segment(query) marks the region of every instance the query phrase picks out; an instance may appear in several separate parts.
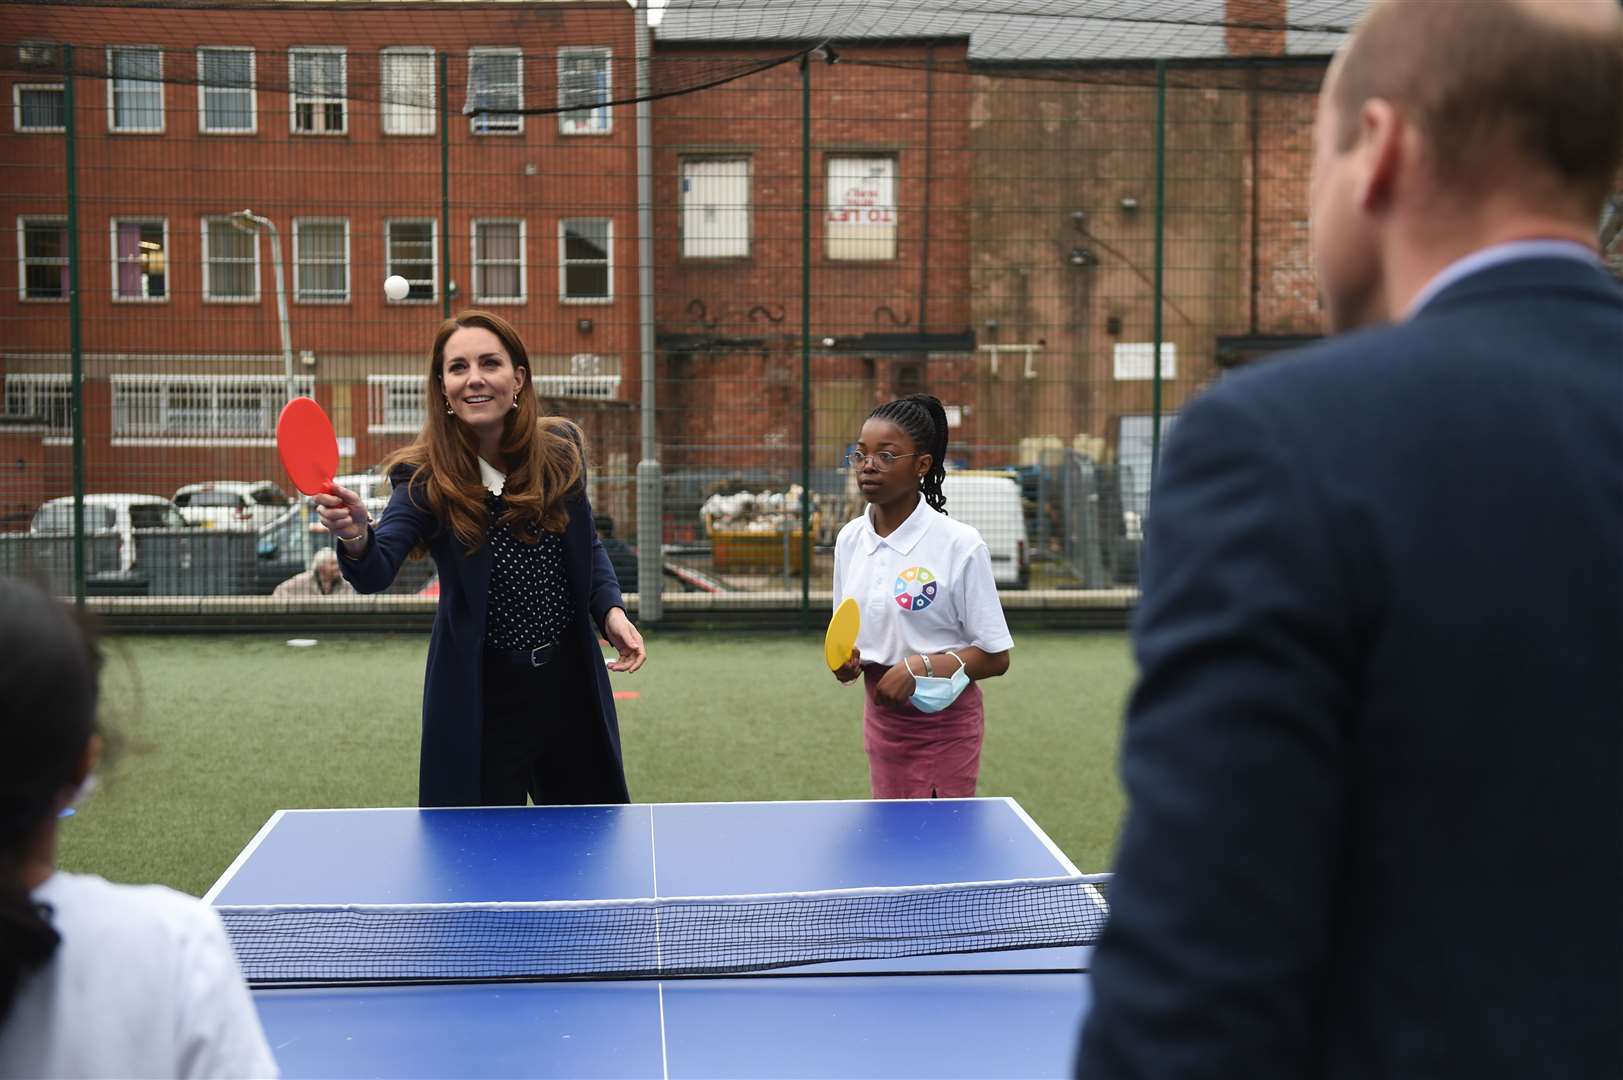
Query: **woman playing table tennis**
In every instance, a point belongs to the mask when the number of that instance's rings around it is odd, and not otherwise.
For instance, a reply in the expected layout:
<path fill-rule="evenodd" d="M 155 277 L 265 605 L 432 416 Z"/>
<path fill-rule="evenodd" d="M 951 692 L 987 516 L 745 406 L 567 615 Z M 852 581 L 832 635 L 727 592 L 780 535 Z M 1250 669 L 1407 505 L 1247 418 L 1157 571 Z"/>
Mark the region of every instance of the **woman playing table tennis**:
<path fill-rule="evenodd" d="M 93 875 L 63 872 L 55 867 L 58 821 L 84 790 L 100 748 L 97 722 L 99 656 L 92 638 L 63 604 L 32 585 L 0 577 L 0 761 L 0 1077 L 268 1077 L 278 1073 L 219 916 L 198 900 L 161 886 L 114 884 Z"/>
<path fill-rule="evenodd" d="M 513 326 L 494 314 L 469 310 L 442 324 L 435 339 L 426 380 L 428 416 L 417 439 L 386 462 L 394 488 L 381 519 L 371 523 L 359 496 L 344 488 L 315 497 L 323 523 L 338 539 L 342 572 L 361 594 L 386 589 L 407 556 L 429 554 L 439 570 L 440 595 L 428 651 L 424 696 L 419 798 L 423 806 L 611 803 L 628 801 L 614 702 L 598 643 L 598 631 L 619 651 L 611 670 L 635 672 L 647 659 L 643 641 L 629 620 L 610 562 L 598 539 L 587 497 L 584 440 L 577 426 L 564 418 L 539 416 L 526 349 Z"/>
<path fill-rule="evenodd" d="M 834 673 L 843 684 L 863 676 L 865 686 L 864 736 L 874 798 L 968 797 L 975 794 L 984 725 L 983 699 L 977 681 L 1006 673 L 1012 641 L 997 597 L 988 550 L 977 531 L 946 516 L 942 485 L 949 430 L 944 409 L 936 397 L 918 394 L 887 402 L 871 412 L 846 463 L 855 471 L 868 510 L 841 530 L 835 546 L 833 597 L 836 607 L 847 597 L 854 598 L 862 611 L 860 631 L 849 662 Z"/>

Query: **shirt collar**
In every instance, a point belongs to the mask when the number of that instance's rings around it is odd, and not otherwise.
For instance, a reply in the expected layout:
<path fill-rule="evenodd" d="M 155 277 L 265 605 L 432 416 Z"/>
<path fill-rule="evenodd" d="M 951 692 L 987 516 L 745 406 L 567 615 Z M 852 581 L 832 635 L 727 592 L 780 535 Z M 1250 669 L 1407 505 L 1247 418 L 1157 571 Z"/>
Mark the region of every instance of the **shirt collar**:
<path fill-rule="evenodd" d="M 1534 258 L 1565 258 L 1600 265 L 1600 258 L 1593 249 L 1575 241 L 1544 239 L 1502 243 L 1476 251 L 1454 262 L 1435 275 L 1410 302 L 1405 318 L 1414 318 L 1441 293 L 1449 287 L 1469 276 L 1509 262 Z"/>
<path fill-rule="evenodd" d="M 477 458 L 481 480 L 491 493 L 498 496 L 502 494 L 505 482 L 505 474 L 497 470 L 482 458 Z"/>
<path fill-rule="evenodd" d="M 872 555 L 882 544 L 905 556 L 913 549 L 928 529 L 936 512 L 921 495 L 917 504 L 907 520 L 887 537 L 880 537 L 873 528 L 873 509 L 871 505 L 865 509 L 863 517 L 863 533 L 865 554 Z"/>

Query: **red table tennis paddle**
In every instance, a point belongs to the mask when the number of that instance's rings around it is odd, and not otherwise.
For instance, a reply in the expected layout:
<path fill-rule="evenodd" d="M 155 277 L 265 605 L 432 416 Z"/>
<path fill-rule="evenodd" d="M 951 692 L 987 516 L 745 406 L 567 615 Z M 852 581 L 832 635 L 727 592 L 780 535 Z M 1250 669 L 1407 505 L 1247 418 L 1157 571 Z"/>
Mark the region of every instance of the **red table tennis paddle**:
<path fill-rule="evenodd" d="M 333 478 L 337 472 L 338 446 L 334 429 L 328 417 L 315 400 L 308 397 L 295 397 L 282 408 L 276 427 L 277 446 L 282 463 L 297 489 L 306 495 L 331 493 Z"/>

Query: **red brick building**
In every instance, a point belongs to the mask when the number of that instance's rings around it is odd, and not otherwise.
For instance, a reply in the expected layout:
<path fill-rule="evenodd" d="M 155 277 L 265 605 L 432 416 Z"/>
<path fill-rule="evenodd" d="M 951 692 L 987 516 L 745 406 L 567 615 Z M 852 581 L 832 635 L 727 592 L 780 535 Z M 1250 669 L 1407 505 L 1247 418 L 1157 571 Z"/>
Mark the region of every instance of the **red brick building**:
<path fill-rule="evenodd" d="M 1 140 L 5 228 L 16 230 L 16 256 L 0 274 L 0 362 L 9 426 L 0 429 L 0 460 L 17 463 L 0 486 L 0 515 L 21 513 L 71 488 L 66 372 L 70 346 L 66 237 L 68 186 L 63 43 L 74 43 L 73 130 L 86 388 L 86 464 L 92 490 L 170 492 L 183 481 L 278 476 L 269 428 L 285 393 L 282 332 L 268 227 L 233 215 L 245 209 L 276 226 L 283 254 L 287 333 L 297 385 L 328 405 L 345 445 L 344 469 L 370 467 L 418 428 L 429 341 L 446 308 L 487 307 L 512 319 L 526 337 L 543 395 L 571 395 L 605 453 L 623 453 L 630 388 L 620 385 L 622 357 L 634 368 L 637 348 L 635 136 L 630 108 L 601 106 L 554 112 L 571 102 L 631 97 L 634 14 L 623 2 L 354 5 L 164 7 L 0 5 L 9 55 L 0 79 L 12 109 Z M 404 302 L 387 301 L 381 283 L 392 272 L 412 282 Z"/>
<path fill-rule="evenodd" d="M 656 312 L 661 362 L 661 436 L 667 464 L 798 473 L 800 453 L 803 289 L 809 285 L 814 461 L 833 468 L 875 402 L 931 384 L 930 367 L 964 360 L 972 349 L 968 233 L 969 177 L 967 95 L 942 91 L 929 72 L 934 63 L 963 68 L 965 41 L 849 43 L 811 61 L 804 89 L 800 65 L 782 65 L 723 89 L 659 101 L 655 108 Z M 660 64 L 701 63 L 730 51 L 726 45 L 683 43 L 659 46 Z M 802 108 L 810 113 L 810 191 L 803 186 Z M 802 282 L 802 209 L 809 198 L 809 278 Z"/>
<path fill-rule="evenodd" d="M 0 516 L 21 515 L 70 487 L 63 43 L 76 43 L 73 126 L 90 489 L 168 492 L 189 480 L 278 477 L 269 427 L 285 394 L 283 336 L 268 229 L 236 212 L 274 223 L 282 245 L 289 345 L 297 384 L 327 404 L 346 443 L 345 469 L 370 467 L 417 430 L 428 341 L 445 310 L 484 305 L 511 317 L 527 338 L 542 393 L 587 424 L 616 511 L 628 506 L 638 396 L 637 153 L 633 107 L 568 105 L 633 96 L 634 11 L 622 2 L 492 2 L 413 4 L 305 3 L 240 8 L 0 5 L 9 51 L 0 76 L 13 107 L 0 136 L 0 218 L 17 238 L 0 301 L 0 462 Z M 794 62 L 652 103 L 659 453 L 671 474 L 799 476 L 803 408 L 810 414 L 814 467 L 831 471 L 876 401 L 926 388 L 948 403 L 957 461 L 999 467 L 1075 446 L 1127 456 L 1125 425 L 1150 411 L 1155 101 L 1149 66 L 1121 56 L 1176 55 L 1167 101 L 1163 404 L 1169 413 L 1225 359 L 1316 328 L 1304 206 L 1312 74 L 1292 92 L 1256 79 L 1238 59 L 1329 51 L 1335 35 L 1276 30 L 1291 19 L 1285 0 L 1229 0 L 1230 27 L 1192 22 L 1177 0 L 1145 0 L 1150 23 L 911 12 L 764 1 L 747 9 L 668 8 L 652 62 L 655 87 L 691 87 L 835 38 L 805 72 Z M 802 280 L 802 115 L 810 105 L 809 279 Z M 811 395 L 801 395 L 802 291 L 810 292 Z M 387 302 L 380 284 L 392 272 L 413 283 L 405 302 Z"/>

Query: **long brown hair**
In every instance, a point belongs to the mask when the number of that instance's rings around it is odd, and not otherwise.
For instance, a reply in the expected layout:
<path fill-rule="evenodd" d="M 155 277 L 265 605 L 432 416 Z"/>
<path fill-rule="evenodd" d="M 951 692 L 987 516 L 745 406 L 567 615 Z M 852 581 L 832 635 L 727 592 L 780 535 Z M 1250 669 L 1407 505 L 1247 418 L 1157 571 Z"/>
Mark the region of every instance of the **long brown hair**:
<path fill-rule="evenodd" d="M 449 527 L 470 553 L 482 545 L 492 526 L 478 465 L 477 439 L 472 429 L 449 411 L 443 389 L 444 350 L 449 337 L 461 328 L 483 328 L 497 336 L 515 368 L 522 368 L 526 378 L 515 408 L 507 411 L 497 466 L 507 473 L 502 497 L 507 507 L 500 519 L 524 542 L 537 542 L 541 531 L 562 532 L 569 519 L 563 500 L 583 481 L 584 438 L 578 426 L 564 417 L 540 416 L 527 351 L 515 328 L 498 314 L 469 309 L 442 323 L 434 340 L 425 386 L 426 418 L 414 442 L 389 456 L 382 467 L 385 473 L 402 463 L 413 466 L 412 483 L 423 477 L 429 510 Z M 414 554 L 424 554 L 427 543 L 419 545 Z"/>

